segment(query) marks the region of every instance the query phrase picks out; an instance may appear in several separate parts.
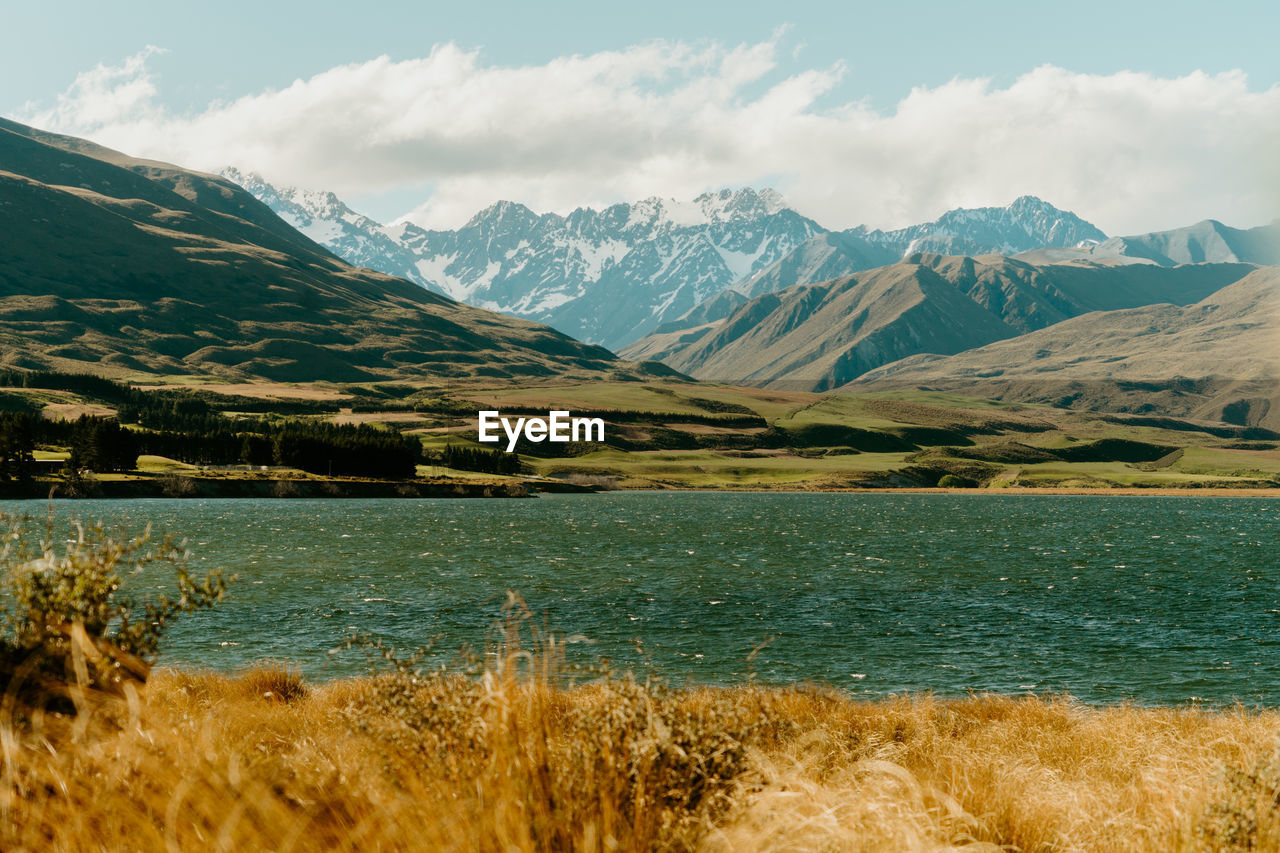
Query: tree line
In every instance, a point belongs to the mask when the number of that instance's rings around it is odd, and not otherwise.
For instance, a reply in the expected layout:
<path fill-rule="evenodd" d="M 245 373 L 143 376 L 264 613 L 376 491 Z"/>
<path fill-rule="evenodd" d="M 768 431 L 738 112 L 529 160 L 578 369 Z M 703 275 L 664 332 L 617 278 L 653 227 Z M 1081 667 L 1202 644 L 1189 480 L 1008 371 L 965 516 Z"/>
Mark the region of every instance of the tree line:
<path fill-rule="evenodd" d="M 69 391 L 116 408 L 115 418 L 85 416 L 75 421 L 47 420 L 20 395 L 0 400 L 0 423 L 0 480 L 30 477 L 35 467 L 33 452 L 37 446 L 70 447 L 69 468 L 103 473 L 135 470 L 139 454 L 157 455 L 196 465 L 284 466 L 317 474 L 402 479 L 413 477 L 418 463 L 428 462 L 452 468 L 494 474 L 519 474 L 521 467 L 518 455 L 451 445 L 438 454 L 425 454 L 418 439 L 366 425 L 336 425 L 326 421 L 298 419 L 296 415 L 334 411 L 334 401 L 273 401 L 208 395 L 181 389 L 144 391 L 94 375 L 38 371 L 0 370 L 0 386 Z M 370 393 L 393 398 L 414 389 L 391 385 L 369 388 Z M 228 412 L 267 412 L 278 417 L 228 417 Z M 432 400 L 432 405 L 448 407 L 448 401 Z"/>
<path fill-rule="evenodd" d="M 521 464 L 517 454 L 504 452 L 500 450 L 489 450 L 448 445 L 439 456 L 440 464 L 448 468 L 494 474 L 511 475 L 520 474 Z"/>
<path fill-rule="evenodd" d="M 423 455 L 418 439 L 361 425 L 338 425 L 300 421 L 271 425 L 253 422 L 262 432 L 237 432 L 245 425 L 226 421 L 209 431 L 162 431 L 129 429 L 113 418 L 84 416 L 74 421 L 48 421 L 28 413 L 0 412 L 0 479 L 22 479 L 30 476 L 34 467 L 34 451 L 37 445 L 68 446 L 70 451 L 69 467 L 104 473 L 135 470 L 139 454 L 152 454 L 200 465 L 274 465 L 296 468 L 315 474 L 401 479 L 412 478 Z"/>

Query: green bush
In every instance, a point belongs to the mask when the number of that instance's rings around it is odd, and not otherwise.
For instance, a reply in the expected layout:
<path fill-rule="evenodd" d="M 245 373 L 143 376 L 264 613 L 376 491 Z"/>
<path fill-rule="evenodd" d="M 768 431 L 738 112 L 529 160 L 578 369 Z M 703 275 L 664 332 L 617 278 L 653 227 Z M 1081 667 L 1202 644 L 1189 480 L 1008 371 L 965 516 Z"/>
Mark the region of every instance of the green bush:
<path fill-rule="evenodd" d="M 6 707 L 55 704 L 64 707 L 87 690 L 121 693 L 126 683 L 145 681 L 168 626 L 181 614 L 211 607 L 223 598 L 228 581 L 217 569 L 198 579 L 185 570 L 186 551 L 169 536 L 155 542 L 149 528 L 135 537 L 102 525 L 72 521 L 61 525 L 51 516 L 40 530 L 28 517 L 0 514 L 3 548 L 0 552 L 0 569 L 4 574 L 0 596 L 0 683 Z M 169 567 L 175 575 L 173 591 L 141 600 L 123 592 L 124 577 L 153 571 L 152 567 Z"/>
<path fill-rule="evenodd" d="M 1195 826 L 1197 851 L 1224 853 L 1273 849 L 1280 838 L 1280 753 L 1274 753 L 1250 768 L 1242 766 L 1229 766 L 1224 770 L 1225 792 L 1220 798 L 1208 804 Z"/>
<path fill-rule="evenodd" d="M 974 480 L 952 474 L 945 474 L 939 480 L 937 484 L 939 488 L 971 488 L 977 485 Z"/>

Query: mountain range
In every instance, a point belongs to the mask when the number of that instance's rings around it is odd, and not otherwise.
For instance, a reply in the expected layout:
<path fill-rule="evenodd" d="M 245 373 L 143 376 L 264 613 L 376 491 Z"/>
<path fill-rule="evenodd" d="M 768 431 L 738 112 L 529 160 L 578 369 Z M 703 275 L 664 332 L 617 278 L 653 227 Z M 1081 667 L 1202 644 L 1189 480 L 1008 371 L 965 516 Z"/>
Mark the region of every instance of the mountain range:
<path fill-rule="evenodd" d="M 583 207 L 565 216 L 535 213 L 524 205 L 504 200 L 484 209 L 456 231 L 427 230 L 408 222 L 386 227 L 354 212 L 332 194 L 274 187 L 258 176 L 229 169 L 222 174 L 246 188 L 291 224 L 349 262 L 412 280 L 429 289 L 469 303 L 546 323 L 572 336 L 615 348 L 638 338 L 782 256 L 822 229 L 817 224 L 788 208 L 776 192 L 748 190 L 709 192 L 685 203 L 657 198 L 595 210 Z"/>
<path fill-rule="evenodd" d="M 1066 248 L 1042 248 L 1025 253 L 1019 256 L 1034 262 L 1064 262 L 1098 260 L 1119 260 L 1131 263 L 1148 263 L 1166 266 L 1206 263 L 1249 263 L 1261 265 L 1280 265 L 1280 219 L 1269 225 L 1246 229 L 1233 228 L 1215 220 L 1205 220 L 1187 227 L 1126 237 L 1115 237 L 1094 245 Z"/>
<path fill-rule="evenodd" d="M 135 158 L 87 142 L 0 121 L 0 366 L 86 371 L 118 376 L 179 375 L 283 381 L 415 380 L 436 383 L 537 379 L 652 379 L 682 372 L 717 381 L 806 390 L 935 388 L 975 395 L 1150 414 L 1180 414 L 1280 427 L 1278 300 L 1280 224 L 1237 230 L 1211 220 L 1171 231 L 1108 239 L 1082 219 L 1027 196 L 1004 208 L 953 211 L 932 223 L 896 231 L 824 232 L 769 191 L 722 191 L 685 204 L 656 200 L 556 217 L 510 203 L 495 204 L 458 231 L 426 231 L 407 224 L 387 228 L 354 213 L 333 195 L 276 190 L 260 182 L 251 193 L 229 179 Z M 443 282 L 459 294 L 534 302 L 621 339 L 648 325 L 658 330 L 623 349 L 627 360 L 538 323 L 493 312 L 367 267 L 391 257 L 421 274 L 443 263 Z M 542 269 L 531 292 L 525 270 Z M 352 267 L 326 245 L 366 265 Z M 655 324 L 681 307 L 680 319 Z"/>
<path fill-rule="evenodd" d="M 294 229 L 246 191 L 228 180 L 162 163 L 135 159 L 86 141 L 0 120 L 0 291 L 0 365 L 117 374 L 175 374 L 296 381 L 361 381 L 382 378 L 448 380 L 484 377 L 647 375 L 643 368 L 621 362 L 606 349 L 581 343 L 549 328 L 460 303 L 403 280 L 349 265 Z"/>
<path fill-rule="evenodd" d="M 1079 315 L 1167 302 L 1184 305 L 1200 300 L 1253 271 L 1248 264 L 1185 265 L 1169 268 L 1152 264 L 1088 263 L 1037 265 L 997 255 L 970 257 L 917 253 L 898 263 L 812 285 L 798 285 L 755 297 L 726 316 L 691 328 L 657 333 L 621 351 L 626 358 L 657 360 L 699 379 L 799 390 L 825 391 L 840 387 L 881 366 L 921 353 L 949 355 L 1050 327 Z"/>
<path fill-rule="evenodd" d="M 275 187 L 259 176 L 227 168 L 222 175 L 242 185 L 295 227 L 349 262 L 415 281 L 427 288 L 476 305 L 546 323 L 570 335 L 617 350 L 658 329 L 690 325 L 684 318 L 697 311 L 706 319 L 720 319 L 749 298 L 794 284 L 820 281 L 892 263 L 916 252 L 960 254 L 1013 253 L 1046 247 L 1074 247 L 1106 241 L 1106 234 L 1078 217 L 1028 195 L 1004 207 L 952 210 L 935 221 L 892 231 L 858 228 L 833 233 L 788 207 L 777 191 L 745 189 L 705 193 L 689 203 L 656 197 L 597 210 L 582 207 L 565 216 L 537 213 L 518 203 L 503 200 L 476 214 L 464 227 L 452 231 L 426 230 L 407 222 L 386 227 L 353 211 L 331 193 Z"/>
<path fill-rule="evenodd" d="M 922 388 L 962 390 L 965 394 L 1110 411 L 1193 417 L 1280 429 L 1280 267 L 1260 268 L 1201 300 L 1188 305 L 1161 304 L 1082 315 L 1030 333 L 949 356 L 916 355 L 864 373 L 849 389 Z"/>

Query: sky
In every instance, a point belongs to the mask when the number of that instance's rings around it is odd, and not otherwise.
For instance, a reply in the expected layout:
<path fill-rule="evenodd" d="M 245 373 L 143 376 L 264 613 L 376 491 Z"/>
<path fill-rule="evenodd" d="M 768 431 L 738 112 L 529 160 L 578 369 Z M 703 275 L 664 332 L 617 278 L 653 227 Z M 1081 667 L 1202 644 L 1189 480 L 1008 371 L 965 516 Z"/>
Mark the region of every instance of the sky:
<path fill-rule="evenodd" d="M 774 186 L 797 209 L 827 227 L 895 227 L 931 219 L 953 207 L 1003 204 L 1030 193 L 1078 213 L 1111 234 L 1139 233 L 1214 218 L 1245 228 L 1280 217 L 1280 90 L 1280 3 L 1161 2 L 749 2 L 541 3 L 327 2 L 65 2 L 2 9 L 7 44 L 0 56 L 0 115 L 192 168 L 255 170 L 272 182 L 335 192 L 354 208 L 384 222 L 408 219 L 430 227 L 456 227 L 499 198 L 519 201 L 542 213 L 658 196 L 686 199 L 725 186 Z"/>

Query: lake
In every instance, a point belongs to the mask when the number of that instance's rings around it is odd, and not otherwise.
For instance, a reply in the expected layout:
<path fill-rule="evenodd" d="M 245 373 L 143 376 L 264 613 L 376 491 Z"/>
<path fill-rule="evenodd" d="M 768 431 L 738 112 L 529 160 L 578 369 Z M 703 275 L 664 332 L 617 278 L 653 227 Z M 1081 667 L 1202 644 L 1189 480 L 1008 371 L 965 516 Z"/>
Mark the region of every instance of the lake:
<path fill-rule="evenodd" d="M 532 500 L 181 500 L 85 501 L 61 506 L 81 518 L 129 519 L 186 537 L 195 570 L 218 566 L 240 575 L 223 607 L 180 620 L 164 650 L 163 663 L 230 670 L 265 657 L 290 661 L 311 678 L 324 679 L 368 671 L 364 655 L 335 650 L 357 629 L 407 650 L 428 643 L 449 654 L 464 646 L 483 650 L 510 589 L 522 595 L 541 624 L 573 638 L 574 660 L 611 659 L 616 666 L 656 672 L 674 683 L 821 682 L 858 695 L 1064 692 L 1089 702 L 1280 704 L 1280 577 L 1276 549 L 1280 503 L 1264 498 L 903 494 L 614 493 L 595 495 L 548 495 Z M 40 514 L 43 502 L 10 505 Z"/>

